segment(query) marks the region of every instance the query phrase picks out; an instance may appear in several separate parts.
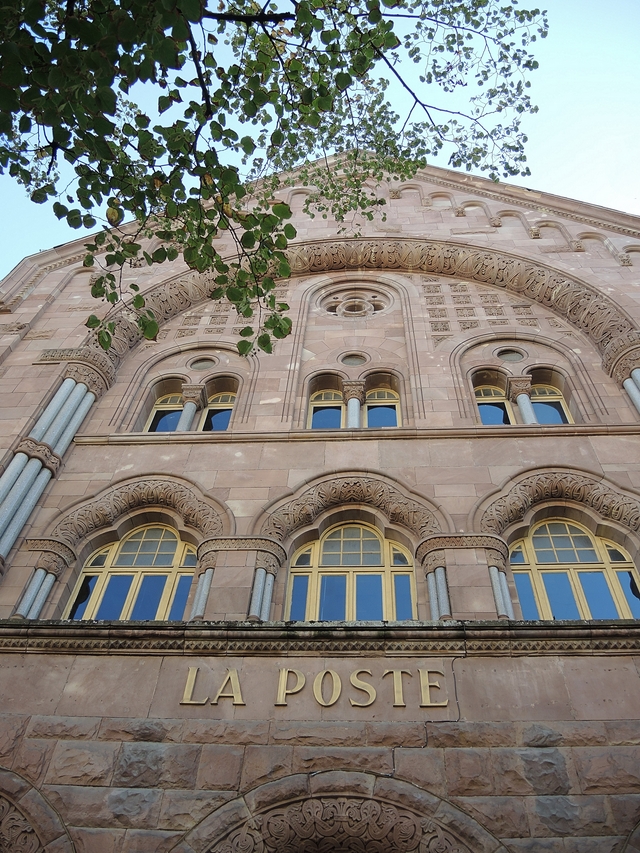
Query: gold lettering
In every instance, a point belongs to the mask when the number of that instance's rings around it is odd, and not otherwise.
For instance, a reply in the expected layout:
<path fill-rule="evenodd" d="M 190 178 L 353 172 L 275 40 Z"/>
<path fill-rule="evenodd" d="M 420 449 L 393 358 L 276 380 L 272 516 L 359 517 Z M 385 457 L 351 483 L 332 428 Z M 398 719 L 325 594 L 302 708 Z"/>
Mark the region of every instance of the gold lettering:
<path fill-rule="evenodd" d="M 211 700 L 211 704 L 217 705 L 220 698 L 232 698 L 232 705 L 246 705 L 242 697 L 239 679 L 237 670 L 235 669 L 227 669 L 227 674 L 215 697 Z M 232 692 L 223 692 L 228 683 Z"/>
<path fill-rule="evenodd" d="M 401 670 L 388 670 L 383 673 L 383 677 L 389 674 L 393 674 L 393 678 L 394 700 L 393 707 L 406 707 L 403 696 L 403 688 L 402 675 L 405 674 L 412 676 L 410 671 L 399 669 Z"/>
<path fill-rule="evenodd" d="M 426 670 L 419 670 L 421 693 L 421 702 L 420 707 L 444 707 L 448 705 L 448 697 L 445 701 L 437 702 L 432 701 L 431 693 L 431 689 L 441 689 L 439 680 L 430 681 L 430 674 L 436 674 L 444 676 L 444 671 L 437 669 L 428 669 Z"/>
<path fill-rule="evenodd" d="M 368 683 L 360 679 L 358 676 L 363 673 L 371 676 L 372 672 L 367 669 L 361 669 L 351 673 L 350 682 L 355 688 L 364 692 L 369 696 L 368 701 L 362 702 L 358 702 L 352 699 L 349 700 L 351 705 L 355 707 L 366 707 L 372 704 L 375 700 L 377 695 L 374 687 Z"/>
<path fill-rule="evenodd" d="M 313 693 L 316 700 L 322 707 L 330 707 L 337 701 L 340 695 L 342 687 L 340 676 L 334 670 L 328 669 L 319 673 L 314 680 L 313 685 Z M 326 675 L 329 675 L 332 681 L 332 691 L 330 699 L 327 701 L 324 700 L 322 690 L 323 682 Z"/>
<path fill-rule="evenodd" d="M 209 697 L 206 697 L 202 700 L 193 700 L 193 694 L 199 667 L 188 667 L 188 673 L 183 697 L 180 703 L 182 705 L 203 705 L 207 703 Z"/>
<path fill-rule="evenodd" d="M 280 669 L 277 696 L 275 706 L 287 706 L 287 695 L 291 695 L 299 692 L 304 686 L 306 682 L 305 676 L 301 671 L 294 669 Z M 296 678 L 295 686 L 288 688 L 288 682 L 289 674 L 294 674 Z"/>

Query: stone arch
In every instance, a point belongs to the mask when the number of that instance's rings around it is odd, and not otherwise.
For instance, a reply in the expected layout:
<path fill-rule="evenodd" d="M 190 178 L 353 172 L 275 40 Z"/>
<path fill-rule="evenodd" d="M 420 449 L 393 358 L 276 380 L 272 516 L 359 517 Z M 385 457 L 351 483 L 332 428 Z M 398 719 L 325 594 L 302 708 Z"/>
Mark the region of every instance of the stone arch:
<path fill-rule="evenodd" d="M 140 509 L 167 508 L 178 514 L 186 526 L 193 528 L 204 538 L 224 535 L 232 531 L 231 516 L 198 495 L 195 488 L 173 479 L 150 476 L 119 484 L 105 491 L 92 500 L 68 512 L 55 524 L 50 534 L 54 540 L 64 542 L 74 550 L 79 543 L 101 528 L 110 526 L 123 515 Z"/>
<path fill-rule="evenodd" d="M 630 337 L 630 343 L 637 345 L 640 340 L 640 330 L 632 318 L 605 293 L 576 277 L 536 261 L 494 249 L 474 247 L 461 243 L 410 238 L 368 238 L 364 239 L 339 239 L 297 244 L 289 248 L 287 253 L 293 276 L 335 271 L 358 270 L 389 270 L 457 277 L 502 288 L 535 301 L 554 311 L 588 336 L 602 355 L 606 370 L 620 350 L 620 339 Z M 209 274 L 189 273 L 159 284 L 145 295 L 146 305 L 153 310 L 161 324 L 177 314 L 207 299 L 212 288 Z M 124 305 L 117 313 L 117 328 L 109 356 L 115 364 L 142 339 L 137 326 L 125 317 Z"/>
<path fill-rule="evenodd" d="M 435 533 L 442 532 L 442 523 L 436 512 L 428 507 L 425 502 L 420 502 L 406 495 L 395 485 L 380 477 L 367 473 L 337 474 L 319 481 L 300 490 L 295 498 L 279 505 L 263 517 L 259 526 L 260 533 L 282 542 L 296 530 L 312 523 L 326 510 L 355 503 L 377 508 L 392 522 L 405 527 L 420 539 Z"/>
<path fill-rule="evenodd" d="M 0 853 L 74 853 L 75 848 L 60 816 L 40 792 L 28 781 L 16 773 L 4 768 L 0 767 Z"/>
<path fill-rule="evenodd" d="M 506 848 L 480 824 L 454 805 L 412 784 L 367 773 L 329 771 L 316 774 L 300 774 L 263 785 L 224 805 L 208 815 L 173 848 L 176 853 L 297 853 L 321 850 L 331 853 L 435 853 L 507 853 Z"/>
<path fill-rule="evenodd" d="M 581 471 L 561 470 L 543 471 L 527 474 L 501 491 L 498 496 L 494 495 L 484 500 L 474 514 L 474 528 L 484 532 L 499 535 L 511 525 L 523 520 L 527 512 L 537 504 L 553 500 L 570 502 L 590 508 L 603 518 L 616 523 L 633 532 L 640 530 L 640 501 L 635 496 L 627 494 L 602 478 Z"/>

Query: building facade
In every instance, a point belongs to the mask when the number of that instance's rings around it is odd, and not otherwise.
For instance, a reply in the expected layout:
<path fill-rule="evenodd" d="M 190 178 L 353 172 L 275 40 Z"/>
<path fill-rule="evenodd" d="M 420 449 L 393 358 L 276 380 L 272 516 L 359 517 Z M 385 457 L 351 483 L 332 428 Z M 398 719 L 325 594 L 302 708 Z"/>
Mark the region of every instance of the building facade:
<path fill-rule="evenodd" d="M 174 265 L 126 268 L 162 322 L 157 342 L 143 341 L 123 309 L 111 353 L 96 348 L 84 325 L 93 305 L 81 240 L 26 259 L 1 283 L 2 475 L 0 479 L 0 850 L 57 853 L 374 853 L 637 853 L 640 849 L 640 373 L 640 218 L 430 167 L 409 184 L 389 184 L 385 220 L 366 224 L 358 237 L 302 213 L 304 187 L 286 191 L 299 235 L 289 251 L 293 277 L 277 284 L 277 296 L 289 304 L 294 332 L 269 355 L 238 356 L 235 343 L 243 321 L 209 297 L 208 278 Z"/>

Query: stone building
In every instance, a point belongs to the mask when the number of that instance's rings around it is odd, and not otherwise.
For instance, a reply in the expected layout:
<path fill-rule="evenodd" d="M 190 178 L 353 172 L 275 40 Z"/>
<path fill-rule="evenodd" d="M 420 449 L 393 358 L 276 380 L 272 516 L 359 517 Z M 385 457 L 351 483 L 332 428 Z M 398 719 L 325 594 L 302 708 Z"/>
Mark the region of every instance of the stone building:
<path fill-rule="evenodd" d="M 1 283 L 2 474 L 0 481 L 0 850 L 33 853 L 361 853 L 637 853 L 640 849 L 640 580 L 635 565 L 640 545 L 640 269 L 640 218 L 430 167 L 412 182 L 388 187 L 387 220 L 370 223 L 357 238 L 301 213 L 304 187 L 287 191 L 299 235 L 290 251 L 293 278 L 278 283 L 278 295 L 289 304 L 295 331 L 269 355 L 237 356 L 238 317 L 208 298 L 208 281 L 179 265 L 127 268 L 162 321 L 157 342 L 144 342 L 121 311 L 115 348 L 107 356 L 93 344 L 83 323 L 93 310 L 80 240 L 26 259 Z"/>

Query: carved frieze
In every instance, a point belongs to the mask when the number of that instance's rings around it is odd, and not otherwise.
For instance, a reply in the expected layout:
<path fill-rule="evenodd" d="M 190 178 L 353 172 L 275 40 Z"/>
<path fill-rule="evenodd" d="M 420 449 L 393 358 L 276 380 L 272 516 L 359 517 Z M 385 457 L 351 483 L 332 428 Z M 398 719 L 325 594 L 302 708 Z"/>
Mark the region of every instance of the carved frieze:
<path fill-rule="evenodd" d="M 97 529 L 108 526 L 124 514 L 142 507 L 168 507 L 178 513 L 186 524 L 196 529 L 204 536 L 217 536 L 223 532 L 223 522 L 218 512 L 210 505 L 199 499 L 194 492 L 183 484 L 159 478 L 147 478 L 118 486 L 70 513 L 53 529 L 53 536 L 73 546 Z"/>
<path fill-rule="evenodd" d="M 34 828 L 28 819 L 12 801 L 0 795 L 0 853 L 39 853 L 43 853 L 44 848 Z"/>
<path fill-rule="evenodd" d="M 245 537 L 211 537 L 200 544 L 197 552 L 199 562 L 208 554 L 230 551 L 257 551 L 272 555 L 279 565 L 283 564 L 287 556 L 286 552 L 279 542 L 259 536 L 254 537 L 249 536 Z"/>
<path fill-rule="evenodd" d="M 62 462 L 61 457 L 47 444 L 28 437 L 21 440 L 16 449 L 16 453 L 20 452 L 25 454 L 32 459 L 37 459 L 41 462 L 43 467 L 51 471 L 52 475 L 56 476 Z"/>
<path fill-rule="evenodd" d="M 261 532 L 282 541 L 293 531 L 305 525 L 310 524 L 324 511 L 333 507 L 356 503 L 378 508 L 384 513 L 389 520 L 402 525 L 421 537 L 437 532 L 439 528 L 437 520 L 432 512 L 412 499 L 406 497 L 398 490 L 381 480 L 364 476 L 342 477 L 337 476 L 313 487 L 298 497 L 275 510 L 265 521 Z"/>
<path fill-rule="evenodd" d="M 63 542 L 53 539 L 27 539 L 26 544 L 27 550 L 41 552 L 36 568 L 43 568 L 47 571 L 59 576 L 62 571 L 73 564 L 77 558 L 75 551 Z M 60 570 L 55 570 L 57 566 Z"/>
<path fill-rule="evenodd" d="M 469 533 L 471 534 L 445 535 L 432 535 L 421 542 L 416 550 L 416 562 L 423 563 L 430 553 L 444 549 L 462 549 L 479 548 L 492 549 L 503 555 L 504 560 L 508 555 L 508 548 L 505 542 L 497 535 Z"/>
<path fill-rule="evenodd" d="M 616 491 L 607 483 L 601 480 L 571 472 L 542 472 L 525 478 L 511 487 L 507 494 L 498 498 L 483 512 L 480 524 L 481 529 L 488 533 L 499 534 L 514 522 L 522 520 L 529 509 L 537 503 L 551 500 L 570 501 L 590 507 L 603 517 L 612 519 L 634 531 L 640 529 L 640 502 L 634 498 Z"/>
<path fill-rule="evenodd" d="M 44 350 L 38 357 L 38 362 L 55 362 L 68 361 L 84 363 L 95 368 L 101 375 L 109 388 L 115 379 L 115 369 L 108 355 L 102 350 L 86 346 L 75 348 Z"/>
<path fill-rule="evenodd" d="M 234 829 L 225 839 L 202 849 L 209 853 L 293 853 L 297 851 L 339 851 L 343 853 L 354 853 L 365 850 L 369 853 L 471 853 L 470 849 L 431 816 L 419 815 L 393 804 L 372 799 L 343 796 L 323 796 L 279 806 L 254 816 L 243 825 Z"/>

